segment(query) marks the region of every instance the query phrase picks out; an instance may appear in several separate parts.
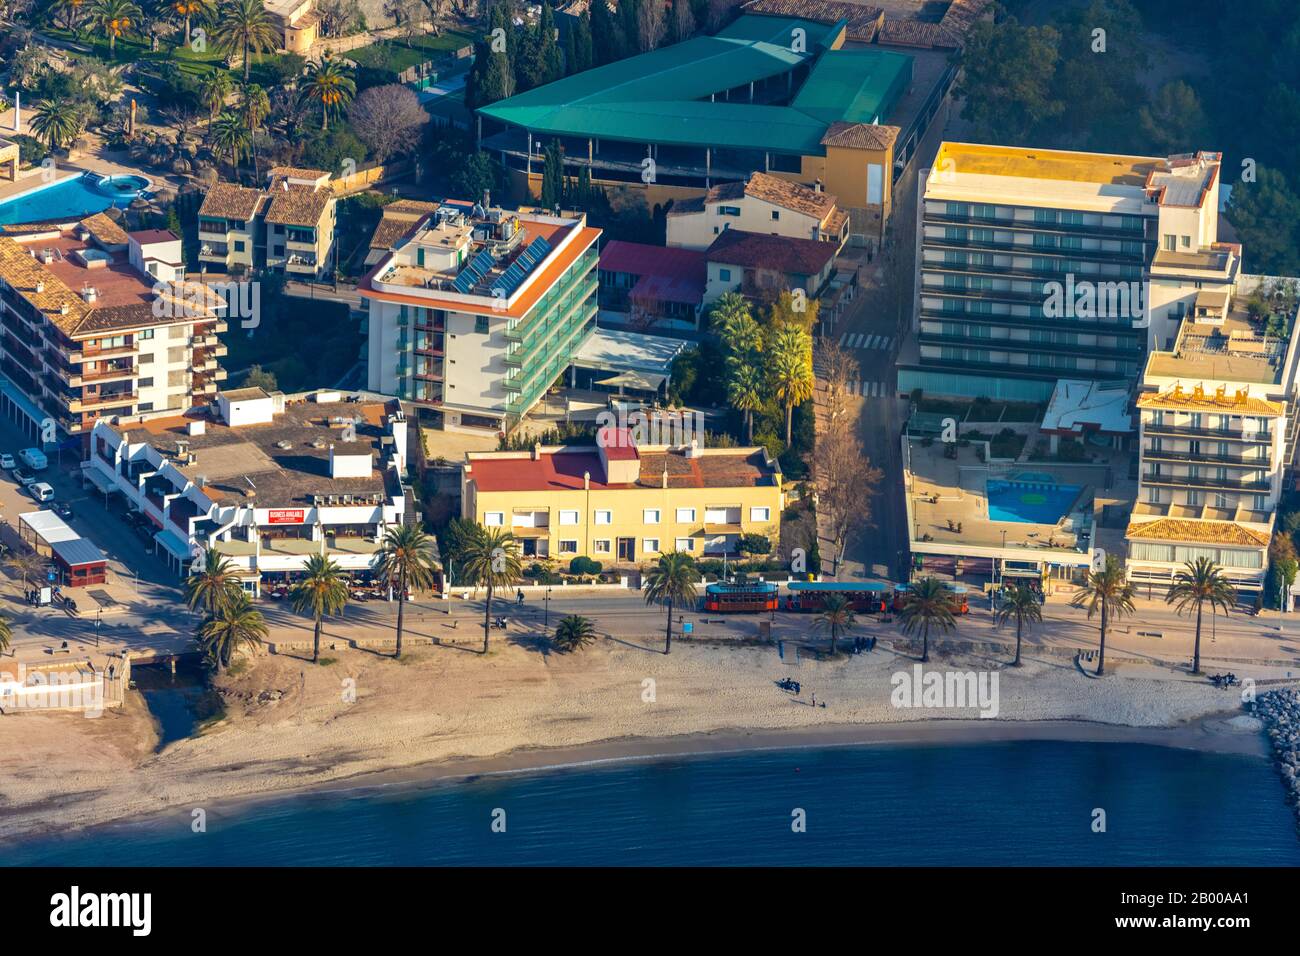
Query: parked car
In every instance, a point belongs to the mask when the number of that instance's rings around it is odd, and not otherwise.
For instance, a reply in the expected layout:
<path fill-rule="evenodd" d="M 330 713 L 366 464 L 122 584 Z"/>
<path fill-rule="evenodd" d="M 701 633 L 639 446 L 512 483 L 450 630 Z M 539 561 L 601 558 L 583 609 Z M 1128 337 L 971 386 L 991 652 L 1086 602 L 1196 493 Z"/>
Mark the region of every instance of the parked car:
<path fill-rule="evenodd" d="M 71 520 L 74 516 L 73 509 L 66 502 L 51 502 L 50 507 L 59 517 L 65 520 Z"/>
<path fill-rule="evenodd" d="M 54 489 L 47 482 L 33 482 L 27 486 L 27 491 L 36 502 L 53 502 L 55 494 Z"/>
<path fill-rule="evenodd" d="M 34 448 L 28 448 L 20 451 L 18 456 L 25 466 L 35 471 L 44 470 L 48 465 L 48 458 L 41 450 Z"/>
<path fill-rule="evenodd" d="M 23 487 L 27 487 L 35 481 L 35 476 L 25 471 L 16 468 L 11 472 L 14 481 Z"/>
<path fill-rule="evenodd" d="M 0 469 L 8 471 L 13 470 L 16 466 L 16 461 L 14 455 L 10 453 L 0 453 Z"/>

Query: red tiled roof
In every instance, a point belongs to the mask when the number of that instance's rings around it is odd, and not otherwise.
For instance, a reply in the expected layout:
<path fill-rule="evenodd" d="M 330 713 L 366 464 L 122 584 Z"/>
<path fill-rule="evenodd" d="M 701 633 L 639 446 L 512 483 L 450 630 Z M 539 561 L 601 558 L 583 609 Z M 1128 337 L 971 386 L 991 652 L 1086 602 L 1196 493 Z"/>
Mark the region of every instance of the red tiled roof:
<path fill-rule="evenodd" d="M 705 254 L 709 262 L 717 262 L 744 267 L 779 270 L 785 274 L 802 275 L 818 275 L 837 253 L 835 243 L 750 232 L 736 229 L 727 229 L 716 238 Z"/>
<path fill-rule="evenodd" d="M 707 279 L 707 268 L 705 256 L 701 251 L 614 240 L 605 243 L 601 249 L 599 267 L 603 271 L 625 273 L 641 276 L 655 276 L 698 283 L 702 291 Z"/>
<path fill-rule="evenodd" d="M 169 230 L 163 229 L 148 229 L 129 232 L 130 237 L 142 244 L 146 244 L 176 241 L 179 237 Z"/>
<path fill-rule="evenodd" d="M 660 488 L 664 470 L 669 472 L 669 487 L 750 487 L 773 482 L 775 472 L 766 464 L 762 450 L 736 449 L 727 454 L 714 454 L 688 458 L 681 451 L 637 453 L 641 463 L 639 480 L 634 484 L 607 485 L 599 452 L 582 450 L 542 453 L 536 460 L 525 456 L 471 455 L 469 478 L 481 492 L 582 490 L 584 486 L 584 473 L 590 473 L 590 489 L 642 487 Z"/>
<path fill-rule="evenodd" d="M 604 447 L 606 458 L 610 460 L 636 460 L 638 456 L 633 437 L 630 430 L 626 428 L 616 428 L 608 426 L 599 430 L 597 434 L 597 443 Z"/>

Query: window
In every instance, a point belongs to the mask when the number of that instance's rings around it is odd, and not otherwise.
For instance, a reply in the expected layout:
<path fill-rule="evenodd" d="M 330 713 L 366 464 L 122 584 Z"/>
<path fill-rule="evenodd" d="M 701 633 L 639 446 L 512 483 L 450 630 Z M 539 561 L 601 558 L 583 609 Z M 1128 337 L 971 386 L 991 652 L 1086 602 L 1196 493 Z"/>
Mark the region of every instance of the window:
<path fill-rule="evenodd" d="M 1164 237 L 1164 247 L 1166 251 L 1176 251 L 1176 236 L 1173 234 L 1166 234 Z"/>
<path fill-rule="evenodd" d="M 154 407 L 154 403 L 150 402 L 146 402 L 144 403 L 140 403 L 137 407 L 138 412 L 145 412 L 152 411 Z"/>
<path fill-rule="evenodd" d="M 146 329 L 138 333 L 138 339 L 145 340 L 154 338 L 155 330 L 151 329 Z"/>
<path fill-rule="evenodd" d="M 694 539 L 687 537 L 683 538 L 676 538 L 674 542 L 675 549 L 682 552 L 692 552 L 694 549 Z"/>
<path fill-rule="evenodd" d="M 655 538 L 645 538 L 643 541 L 643 552 L 648 553 L 658 553 L 660 549 L 659 546 L 659 540 Z"/>
<path fill-rule="evenodd" d="M 233 244 L 235 252 L 241 252 L 241 253 L 245 251 L 245 242 L 242 240 L 235 240 Z"/>
<path fill-rule="evenodd" d="M 648 524 L 658 524 L 660 521 L 660 511 L 657 509 L 645 509 L 643 512 L 643 523 Z"/>
<path fill-rule="evenodd" d="M 154 383 L 154 379 L 150 377 L 138 379 L 138 387 L 143 388 L 152 387 Z"/>
<path fill-rule="evenodd" d="M 721 268 L 719 270 L 719 281 L 729 282 L 731 279 L 731 272 L 729 269 Z"/>
<path fill-rule="evenodd" d="M 561 510 L 559 513 L 559 525 L 577 525 L 579 522 L 579 512 L 575 510 Z"/>
<path fill-rule="evenodd" d="M 677 508 L 675 520 L 680 523 L 685 523 L 694 522 L 696 513 L 694 508 Z"/>
<path fill-rule="evenodd" d="M 741 210 L 739 207 L 731 206 L 718 206 L 718 214 L 724 216 L 739 217 L 741 214 Z"/>
<path fill-rule="evenodd" d="M 593 552 L 599 554 L 607 554 L 611 553 L 611 547 L 612 543 L 610 539 L 598 539 L 593 541 Z"/>
<path fill-rule="evenodd" d="M 484 526 L 493 527 L 499 527 L 504 526 L 504 512 L 485 512 L 483 522 Z"/>
<path fill-rule="evenodd" d="M 768 522 L 770 519 L 770 509 L 766 507 L 750 507 L 750 521 L 755 522 Z"/>
<path fill-rule="evenodd" d="M 771 214 L 771 219 L 774 221 L 778 221 L 780 216 L 779 211 L 773 210 Z"/>
<path fill-rule="evenodd" d="M 562 540 L 558 541 L 558 552 L 562 554 L 576 554 L 578 549 L 578 542 L 575 540 Z"/>
<path fill-rule="evenodd" d="M 1180 241 L 1183 248 L 1191 248 L 1191 237 L 1188 235 L 1184 235 L 1180 237 Z"/>
<path fill-rule="evenodd" d="M 607 510 L 597 510 L 594 514 L 594 523 L 597 525 L 608 525 L 612 523 L 612 512 Z"/>
<path fill-rule="evenodd" d="M 474 330 L 476 334 L 489 334 L 489 324 L 487 316 L 476 316 L 475 321 L 475 328 Z"/>

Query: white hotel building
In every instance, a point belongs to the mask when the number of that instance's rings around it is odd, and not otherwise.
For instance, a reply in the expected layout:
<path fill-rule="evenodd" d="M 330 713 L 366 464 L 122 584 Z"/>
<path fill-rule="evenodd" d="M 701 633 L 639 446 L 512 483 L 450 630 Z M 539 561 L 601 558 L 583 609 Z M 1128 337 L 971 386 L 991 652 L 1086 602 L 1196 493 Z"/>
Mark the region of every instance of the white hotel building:
<path fill-rule="evenodd" d="M 82 465 L 85 478 L 104 494 L 119 493 L 155 526 L 155 545 L 182 577 L 209 545 L 240 569 L 246 590 L 255 595 L 262 583 L 286 580 L 314 554 L 325 555 L 350 572 L 367 571 L 387 529 L 407 519 L 410 492 L 403 483 L 407 465 L 407 421 L 399 401 L 325 392 L 294 397 L 248 388 L 218 394 L 214 411 L 199 409 L 182 416 L 97 422 L 91 435 L 89 458 Z"/>

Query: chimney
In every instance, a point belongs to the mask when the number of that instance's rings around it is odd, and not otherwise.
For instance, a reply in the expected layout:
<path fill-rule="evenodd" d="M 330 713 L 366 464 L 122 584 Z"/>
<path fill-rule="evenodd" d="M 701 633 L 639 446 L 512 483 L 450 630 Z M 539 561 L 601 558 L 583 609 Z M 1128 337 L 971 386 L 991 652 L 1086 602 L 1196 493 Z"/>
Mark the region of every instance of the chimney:
<path fill-rule="evenodd" d="M 531 457 L 534 462 L 540 460 L 540 444 L 536 442 L 532 445 Z"/>
<path fill-rule="evenodd" d="M 666 467 L 662 470 L 661 481 L 661 485 L 663 489 L 668 489 L 668 471 Z"/>
<path fill-rule="evenodd" d="M 483 205 L 485 210 L 491 209 L 490 189 L 485 189 L 483 195 Z"/>
<path fill-rule="evenodd" d="M 821 193 L 823 190 L 823 185 L 822 181 L 819 177 L 815 182 L 814 188 L 816 192 Z"/>
<path fill-rule="evenodd" d="M 590 471 L 584 471 L 583 479 L 584 481 L 584 490 L 590 490 Z"/>
<path fill-rule="evenodd" d="M 684 456 L 689 459 L 699 457 L 700 451 L 698 439 L 692 439 L 689 446 L 685 448 Z"/>

